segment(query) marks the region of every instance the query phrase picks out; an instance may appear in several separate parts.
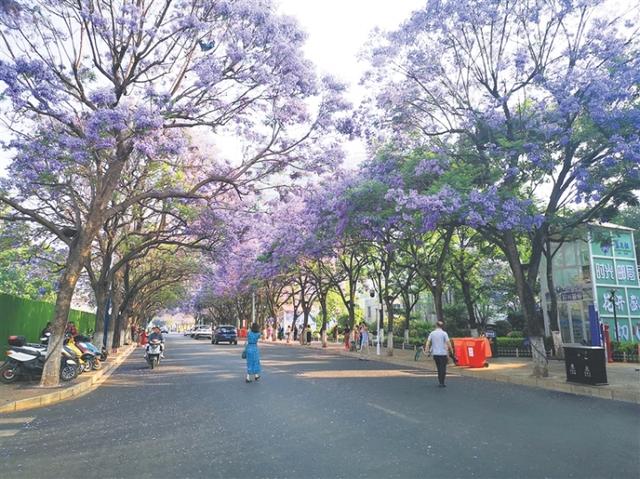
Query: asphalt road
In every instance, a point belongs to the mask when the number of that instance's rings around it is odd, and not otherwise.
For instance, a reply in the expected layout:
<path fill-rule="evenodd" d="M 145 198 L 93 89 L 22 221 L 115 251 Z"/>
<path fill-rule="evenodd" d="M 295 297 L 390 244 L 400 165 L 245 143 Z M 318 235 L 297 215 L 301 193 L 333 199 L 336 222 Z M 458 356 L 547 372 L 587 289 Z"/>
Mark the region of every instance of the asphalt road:
<path fill-rule="evenodd" d="M 263 376 L 259 383 L 244 383 L 244 362 L 240 357 L 242 346 L 215 345 L 174 335 L 168 339 L 167 358 L 156 371 L 149 370 L 137 350 L 104 385 L 89 395 L 48 408 L 0 416 L 0 478 L 18 478 L 285 478 L 587 478 L 638 477 L 640 470 L 640 407 L 632 404 L 578 396 L 462 377 L 448 377 L 448 388 L 438 388 L 434 373 L 341 357 L 302 348 L 270 345 L 261 347 Z"/>

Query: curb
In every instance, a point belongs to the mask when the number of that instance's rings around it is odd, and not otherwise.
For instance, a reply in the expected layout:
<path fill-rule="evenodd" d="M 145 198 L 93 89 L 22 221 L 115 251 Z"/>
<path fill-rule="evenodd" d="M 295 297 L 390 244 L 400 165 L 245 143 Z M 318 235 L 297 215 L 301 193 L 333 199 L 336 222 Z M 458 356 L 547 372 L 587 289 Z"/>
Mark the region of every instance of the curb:
<path fill-rule="evenodd" d="M 465 368 L 454 366 L 447 370 L 452 373 L 481 380 L 503 382 L 576 395 L 640 404 L 640 391 L 634 391 L 624 387 L 606 386 L 590 386 L 571 383 L 548 378 L 544 378 L 509 376 L 487 373 L 484 369 L 482 374 L 477 374 Z M 369 360 L 382 362 L 399 366 L 413 367 L 418 369 L 435 370 L 417 362 L 413 365 L 408 361 L 395 359 L 391 356 L 371 356 Z M 314 345 L 308 346 L 303 346 L 299 344 L 291 344 L 291 346 L 307 349 L 311 348 L 325 353 L 354 358 L 358 357 L 356 353 L 349 352 L 342 350 L 331 350 Z"/>
<path fill-rule="evenodd" d="M 67 400 L 77 398 L 90 392 L 100 386 L 119 366 L 135 350 L 137 345 L 134 344 L 125 349 L 111 362 L 106 364 L 104 368 L 93 373 L 89 379 L 78 384 L 59 391 L 49 393 L 34 397 L 18 400 L 1 407 L 0 408 L 0 414 L 5 413 L 5 414 L 28 410 L 51 405 Z"/>

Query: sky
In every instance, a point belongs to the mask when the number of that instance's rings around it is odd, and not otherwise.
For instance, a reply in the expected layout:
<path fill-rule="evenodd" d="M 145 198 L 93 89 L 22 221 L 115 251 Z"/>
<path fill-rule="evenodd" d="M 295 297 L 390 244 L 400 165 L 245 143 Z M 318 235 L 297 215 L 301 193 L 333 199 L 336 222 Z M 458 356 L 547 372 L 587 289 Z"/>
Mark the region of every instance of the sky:
<path fill-rule="evenodd" d="M 308 35 L 305 51 L 306 56 L 318 66 L 320 73 L 330 73 L 345 81 L 356 84 L 364 70 L 363 65 L 358 63 L 357 58 L 358 54 L 367 40 L 370 31 L 377 26 L 385 30 L 394 29 L 414 11 L 425 4 L 425 0 L 275 0 L 281 13 L 295 17 Z"/>
<path fill-rule="evenodd" d="M 275 0 L 281 13 L 295 17 L 308 36 L 304 52 L 306 57 L 316 64 L 319 74 L 331 74 L 340 80 L 350 85 L 349 98 L 356 107 L 364 92 L 357 85 L 366 67 L 365 63 L 358 61 L 358 57 L 372 30 L 377 27 L 386 30 L 392 30 L 401 24 L 415 10 L 423 6 L 427 0 Z M 357 139 L 345 145 L 346 165 L 358 165 L 366 156 L 364 144 Z"/>

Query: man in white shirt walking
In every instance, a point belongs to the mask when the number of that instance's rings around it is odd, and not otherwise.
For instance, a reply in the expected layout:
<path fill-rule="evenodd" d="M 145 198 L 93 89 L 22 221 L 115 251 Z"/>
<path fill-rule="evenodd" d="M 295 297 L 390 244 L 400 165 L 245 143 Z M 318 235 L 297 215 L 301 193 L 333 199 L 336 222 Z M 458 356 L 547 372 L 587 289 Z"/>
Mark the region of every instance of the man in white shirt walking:
<path fill-rule="evenodd" d="M 446 387 L 445 383 L 447 359 L 450 351 L 453 355 L 453 349 L 447 333 L 442 329 L 445 324 L 441 321 L 436 322 L 436 329 L 430 333 L 426 342 L 425 349 L 424 347 L 426 353 L 433 356 L 436 366 L 438 374 L 439 387 Z"/>

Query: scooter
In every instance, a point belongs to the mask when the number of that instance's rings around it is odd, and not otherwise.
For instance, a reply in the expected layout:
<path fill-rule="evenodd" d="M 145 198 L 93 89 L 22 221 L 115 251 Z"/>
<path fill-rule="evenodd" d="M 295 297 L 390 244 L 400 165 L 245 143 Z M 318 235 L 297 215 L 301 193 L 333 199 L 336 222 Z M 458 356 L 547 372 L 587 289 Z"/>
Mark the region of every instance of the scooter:
<path fill-rule="evenodd" d="M 20 376 L 25 376 L 30 377 L 37 376 L 41 376 L 47 356 L 47 350 L 39 345 L 28 345 L 24 337 L 18 336 L 9 336 L 9 343 L 11 349 L 7 351 L 7 358 L 4 364 L 0 368 L 0 381 L 7 384 L 13 382 Z M 74 379 L 77 375 L 78 364 L 71 358 L 69 354 L 63 351 L 63 355 L 61 363 L 60 378 L 64 381 L 68 381 Z"/>
<path fill-rule="evenodd" d="M 80 341 L 76 339 L 75 344 L 83 353 L 83 359 L 86 361 L 87 365 L 85 370 L 100 370 L 102 366 L 99 357 L 99 353 L 91 348 L 91 343 L 87 343 Z"/>
<path fill-rule="evenodd" d="M 151 369 L 153 369 L 158 366 L 160 362 L 161 352 L 161 341 L 158 339 L 152 339 L 147 345 L 145 354 L 145 358 Z"/>
<path fill-rule="evenodd" d="M 65 348 L 75 354 L 76 359 L 79 363 L 80 367 L 80 373 L 91 371 L 92 367 L 92 360 L 96 357 L 92 354 L 87 352 L 83 352 L 75 343 L 72 337 L 68 337 L 65 342 Z"/>
<path fill-rule="evenodd" d="M 93 353 L 102 361 L 106 361 L 108 354 L 106 347 L 102 346 L 102 348 L 100 349 L 92 343 L 93 338 L 91 336 L 87 336 L 77 335 L 75 338 L 76 343 L 82 343 Z"/>

